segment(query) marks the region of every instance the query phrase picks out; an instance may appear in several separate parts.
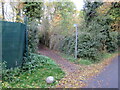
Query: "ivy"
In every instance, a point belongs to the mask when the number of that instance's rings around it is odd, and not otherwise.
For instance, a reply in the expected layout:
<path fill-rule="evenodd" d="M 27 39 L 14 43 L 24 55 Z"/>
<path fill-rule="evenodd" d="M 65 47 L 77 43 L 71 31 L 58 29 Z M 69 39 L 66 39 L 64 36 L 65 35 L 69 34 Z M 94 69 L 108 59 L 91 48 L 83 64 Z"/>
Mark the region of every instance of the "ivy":
<path fill-rule="evenodd" d="M 34 21 L 30 23 L 32 24 L 29 25 L 28 32 L 28 47 L 29 53 L 36 53 L 38 48 L 37 49 L 39 40 L 38 35 L 38 30 L 37 26 L 38 26 L 37 22 Z"/>

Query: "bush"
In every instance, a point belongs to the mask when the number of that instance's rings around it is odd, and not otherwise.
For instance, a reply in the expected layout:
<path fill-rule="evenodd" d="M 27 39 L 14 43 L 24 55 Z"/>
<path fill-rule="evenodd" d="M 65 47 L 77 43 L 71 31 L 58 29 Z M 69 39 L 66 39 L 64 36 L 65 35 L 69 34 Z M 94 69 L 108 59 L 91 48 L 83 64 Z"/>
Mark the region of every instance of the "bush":
<path fill-rule="evenodd" d="M 120 49 L 120 33 L 118 33 L 117 38 L 118 41 L 117 44 Z"/>
<path fill-rule="evenodd" d="M 75 46 L 75 36 L 73 35 L 74 36 L 69 36 L 65 37 L 62 41 L 62 44 L 59 49 L 61 51 L 68 55 L 75 53 L 74 52 Z"/>
<path fill-rule="evenodd" d="M 37 26 L 38 26 L 36 22 L 37 21 L 33 21 L 33 23 L 32 21 L 28 29 L 28 48 L 29 52 L 34 53 L 38 52 L 37 51 L 38 41 L 39 41 L 38 36 L 38 30 Z"/>
<path fill-rule="evenodd" d="M 118 48 L 119 43 L 118 40 L 120 39 L 117 39 L 118 33 L 119 32 L 110 32 L 110 39 L 109 37 L 106 44 L 107 46 L 107 51 L 110 52 L 115 52 Z"/>
<path fill-rule="evenodd" d="M 78 57 L 92 60 L 97 61 L 101 59 L 101 55 L 102 55 L 101 51 L 102 43 L 100 42 L 104 37 L 104 35 L 99 34 L 99 33 L 95 35 L 93 34 L 95 33 L 90 33 L 84 32 L 80 34 L 78 38 L 78 44 L 79 42 L 78 47 Z"/>
<path fill-rule="evenodd" d="M 82 25 L 78 35 L 78 58 L 83 58 L 92 60 L 97 61 L 99 61 L 100 60 L 102 55 L 102 51 L 104 50 L 105 44 L 107 38 L 106 29 L 108 29 L 106 25 L 104 26 L 98 23 L 97 24 L 97 20 L 95 21 L 91 21 L 91 23 L 87 27 L 83 25 L 83 27 Z M 66 53 L 67 54 L 74 54 L 75 50 L 75 35 L 68 37 L 65 38 L 63 42 L 64 42 L 62 47 L 62 51 Z"/>
<path fill-rule="evenodd" d="M 79 35 L 78 38 L 78 53 L 77 57 L 79 58 L 83 58 L 92 60 L 96 60 L 96 61 L 100 60 L 101 55 L 102 55 L 100 51 L 98 50 L 100 46 L 99 42 L 98 42 L 92 39 L 94 38 L 89 35 L 91 34 L 85 33 L 83 35 L 83 33 Z M 68 37 L 63 40 L 65 40 L 63 44 L 62 48 L 60 48 L 61 51 L 68 55 L 74 55 L 75 49 L 75 37 L 69 38 L 71 37 Z"/>
<path fill-rule="evenodd" d="M 54 61 L 53 61 L 49 58 L 45 56 L 36 54 L 34 53 L 30 53 L 29 57 L 27 57 L 25 61 L 26 61 L 23 65 L 22 70 L 24 71 L 28 70 L 32 72 L 33 69 L 40 68 L 44 65 L 47 64 L 54 64 L 55 65 Z"/>
<path fill-rule="evenodd" d="M 31 73 L 35 70 L 33 69 L 41 68 L 45 65 L 49 64 L 54 65 L 56 65 L 54 61 L 53 61 L 49 58 L 45 56 L 40 55 L 32 53 L 29 54 L 31 55 L 27 58 L 25 59 L 27 59 L 25 63 L 24 63 L 22 67 L 17 67 L 13 69 L 14 68 L 8 69 L 4 68 L 5 64 L 4 64 L 2 72 L 2 80 L 4 81 L 8 81 L 9 82 L 17 80 L 18 79 L 14 79 L 14 77 L 18 76 L 22 73 L 26 72 L 26 71 L 30 73 Z"/>

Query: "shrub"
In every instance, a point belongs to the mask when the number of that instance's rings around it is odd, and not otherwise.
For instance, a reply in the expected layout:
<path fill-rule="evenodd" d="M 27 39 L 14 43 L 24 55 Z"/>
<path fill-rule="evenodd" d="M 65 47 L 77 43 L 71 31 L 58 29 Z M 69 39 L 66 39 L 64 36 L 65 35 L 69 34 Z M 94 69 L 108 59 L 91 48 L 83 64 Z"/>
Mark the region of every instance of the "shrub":
<path fill-rule="evenodd" d="M 117 43 L 119 48 L 120 46 L 120 33 L 118 33 L 117 38 L 118 42 Z"/>
<path fill-rule="evenodd" d="M 64 52 L 64 53 L 69 55 L 72 54 L 73 54 L 75 46 L 75 36 L 68 36 L 66 37 L 62 40 L 62 44 L 60 48 L 59 47 L 60 51 Z"/>
<path fill-rule="evenodd" d="M 30 73 L 31 73 L 35 70 L 33 69 L 41 68 L 45 65 L 49 64 L 54 65 L 56 65 L 54 61 L 53 61 L 49 58 L 45 56 L 40 55 L 32 53 L 29 54 L 31 55 L 27 58 L 25 59 L 27 59 L 25 63 L 24 63 L 22 67 L 17 67 L 13 69 L 14 68 L 8 69 L 5 68 L 5 63 L 3 64 L 4 66 L 3 65 L 2 76 L 2 80 L 4 81 L 8 81 L 9 82 L 17 80 L 18 79 L 13 78 L 17 76 L 18 76 L 22 73 L 26 72 L 26 71 Z"/>
<path fill-rule="evenodd" d="M 34 53 L 30 53 L 29 57 L 25 58 L 28 59 L 24 61 L 26 61 L 23 65 L 22 70 L 24 71 L 28 70 L 32 72 L 33 69 L 40 68 L 44 65 L 47 64 L 54 64 L 55 66 L 55 63 L 49 58 L 45 56 L 36 54 Z"/>
<path fill-rule="evenodd" d="M 117 40 L 118 32 L 110 32 L 110 39 L 109 37 L 106 44 L 107 46 L 107 51 L 110 52 L 115 52 L 118 48 L 119 43 L 118 45 L 119 42 L 117 41 L 119 40 L 118 38 Z"/>
<path fill-rule="evenodd" d="M 107 35 L 105 31 L 107 28 L 107 26 L 104 26 L 98 23 L 96 19 L 96 21 L 94 20 L 95 21 L 91 21 L 91 24 L 90 22 L 88 27 L 87 25 L 87 27 L 83 25 L 83 27 L 82 25 L 78 35 L 78 56 L 79 58 L 83 58 L 92 60 L 96 61 L 100 60 L 102 55 L 102 51 L 104 50 L 105 45 L 104 45 L 106 41 L 107 37 Z M 62 51 L 66 53 L 67 54 L 74 54 L 75 48 L 75 35 L 72 36 L 68 37 L 67 36 L 64 40 L 63 46 L 62 47 Z"/>
<path fill-rule="evenodd" d="M 100 49 L 100 48 L 102 45 L 103 44 L 99 41 L 102 39 L 100 35 L 98 33 L 96 36 L 93 34 L 85 32 L 86 33 L 81 33 L 78 38 L 78 44 L 79 42 L 78 47 L 78 57 L 92 60 L 97 61 L 101 59 L 101 54 L 102 56 Z"/>
<path fill-rule="evenodd" d="M 35 53 L 36 51 L 37 53 L 37 48 L 39 39 L 38 38 L 38 33 L 37 35 L 38 31 L 37 25 L 38 26 L 36 22 L 37 21 L 33 21 L 33 23 L 32 21 L 28 29 L 28 48 L 29 52 Z"/>
<path fill-rule="evenodd" d="M 78 57 L 81 58 L 89 59 L 91 60 L 98 61 L 102 58 L 103 52 L 107 51 L 106 50 L 110 52 L 111 50 L 112 52 L 117 50 L 117 32 L 110 32 L 109 19 L 110 18 L 106 16 L 102 17 L 104 16 L 99 16 L 95 17 L 92 21 L 91 19 L 91 22 L 89 22 L 89 25 L 86 25 L 85 21 L 80 27 L 78 33 L 79 33 L 78 36 Z M 63 44 L 61 48 L 60 49 L 65 53 L 71 55 L 69 54 L 74 54 L 75 48 L 75 35 L 71 36 L 67 36 L 63 41 Z"/>

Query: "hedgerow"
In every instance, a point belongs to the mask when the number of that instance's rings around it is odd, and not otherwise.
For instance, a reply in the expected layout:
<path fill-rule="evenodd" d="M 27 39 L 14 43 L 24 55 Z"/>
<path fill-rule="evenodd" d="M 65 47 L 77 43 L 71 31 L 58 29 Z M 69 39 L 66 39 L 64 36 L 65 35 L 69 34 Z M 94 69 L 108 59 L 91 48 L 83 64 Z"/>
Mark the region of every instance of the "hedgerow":
<path fill-rule="evenodd" d="M 114 52 L 116 51 L 118 46 L 117 45 L 118 41 L 117 43 L 117 32 L 111 32 L 110 29 L 109 25 L 107 23 L 108 17 L 99 16 L 95 18 L 86 26 L 85 24 L 87 23 L 82 24 L 82 25 L 79 30 L 80 30 L 78 36 L 78 53 L 77 57 L 79 58 L 83 58 L 92 60 L 97 61 L 101 60 L 103 52 L 107 51 L 108 52 Z M 73 54 L 74 56 L 75 48 L 75 35 L 71 36 L 67 36 L 64 40 L 63 38 L 63 43 L 61 48 L 60 46 L 60 50 L 65 53 L 70 55 Z"/>

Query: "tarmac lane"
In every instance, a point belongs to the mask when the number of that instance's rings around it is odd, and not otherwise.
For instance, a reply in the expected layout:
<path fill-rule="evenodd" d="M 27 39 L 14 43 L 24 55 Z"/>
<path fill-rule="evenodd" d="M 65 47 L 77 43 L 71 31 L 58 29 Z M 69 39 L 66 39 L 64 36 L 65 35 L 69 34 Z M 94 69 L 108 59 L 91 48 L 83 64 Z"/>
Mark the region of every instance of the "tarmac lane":
<path fill-rule="evenodd" d="M 118 68 L 120 68 L 120 56 L 116 56 L 118 57 L 115 57 L 112 61 L 110 65 L 106 66 L 104 70 L 98 75 L 95 77 L 94 77 L 91 79 L 87 81 L 87 86 L 84 88 L 118 88 L 119 87 L 120 89 L 120 81 L 118 77 L 120 75 L 120 71 L 118 71 Z"/>

